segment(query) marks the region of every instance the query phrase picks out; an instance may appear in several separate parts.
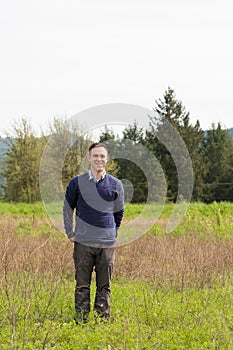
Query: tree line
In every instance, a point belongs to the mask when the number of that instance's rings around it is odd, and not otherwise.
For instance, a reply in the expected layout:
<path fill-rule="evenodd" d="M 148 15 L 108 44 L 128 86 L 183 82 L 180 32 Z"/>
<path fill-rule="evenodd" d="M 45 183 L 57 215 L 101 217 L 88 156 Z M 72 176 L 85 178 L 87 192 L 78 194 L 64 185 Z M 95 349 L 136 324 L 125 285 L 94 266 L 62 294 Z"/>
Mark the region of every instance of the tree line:
<path fill-rule="evenodd" d="M 136 203 L 158 200 L 165 196 L 167 201 L 177 201 L 180 187 L 180 181 L 177 166 L 176 156 L 179 161 L 179 170 L 183 175 L 183 182 L 187 183 L 191 180 L 187 176 L 187 155 L 182 151 L 186 148 L 192 164 L 192 201 L 200 201 L 208 203 L 215 201 L 233 201 L 233 141 L 228 131 L 219 124 L 213 124 L 209 130 L 202 130 L 198 119 L 193 126 L 190 121 L 190 114 L 186 110 L 181 101 L 176 98 L 175 91 L 169 87 L 165 92 L 162 98 L 155 101 L 154 114 L 148 117 L 148 126 L 144 129 L 135 122 L 124 129 L 120 137 L 106 126 L 99 136 L 97 141 L 109 144 L 110 152 L 117 155 L 108 165 L 108 172 L 122 179 L 125 187 L 126 199 Z M 2 201 L 25 202 L 32 203 L 41 200 L 41 196 L 39 183 L 41 159 L 45 148 L 52 135 L 56 141 L 51 148 L 51 157 L 48 163 L 50 177 L 56 169 L 56 155 L 64 153 L 64 161 L 62 165 L 62 185 L 64 190 L 70 178 L 78 174 L 83 161 L 93 140 L 92 135 L 84 135 L 79 125 L 71 125 L 66 118 L 54 118 L 47 133 L 41 132 L 40 137 L 36 136 L 29 122 L 25 119 L 13 127 L 14 133 L 6 138 L 9 144 L 5 156 L 1 156 L 1 176 L 3 180 L 1 186 L 1 197 Z M 186 147 L 178 147 L 174 135 L 178 135 Z M 186 193 L 182 193 L 183 200 L 187 200 Z M 176 130 L 175 134 L 170 134 L 171 130 Z M 170 125 L 171 129 L 164 127 Z"/>

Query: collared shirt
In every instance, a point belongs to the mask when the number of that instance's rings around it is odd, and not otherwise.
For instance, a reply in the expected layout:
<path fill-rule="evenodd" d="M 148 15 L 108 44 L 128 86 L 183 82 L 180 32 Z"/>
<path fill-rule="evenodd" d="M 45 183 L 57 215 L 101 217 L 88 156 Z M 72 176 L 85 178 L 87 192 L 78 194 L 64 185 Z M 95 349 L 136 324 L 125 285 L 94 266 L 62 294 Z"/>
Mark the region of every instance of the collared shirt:
<path fill-rule="evenodd" d="M 89 181 L 93 181 L 93 182 L 97 183 L 103 180 L 106 174 L 106 171 L 104 172 L 100 179 L 97 180 L 92 174 L 91 170 L 90 169 L 88 173 Z"/>

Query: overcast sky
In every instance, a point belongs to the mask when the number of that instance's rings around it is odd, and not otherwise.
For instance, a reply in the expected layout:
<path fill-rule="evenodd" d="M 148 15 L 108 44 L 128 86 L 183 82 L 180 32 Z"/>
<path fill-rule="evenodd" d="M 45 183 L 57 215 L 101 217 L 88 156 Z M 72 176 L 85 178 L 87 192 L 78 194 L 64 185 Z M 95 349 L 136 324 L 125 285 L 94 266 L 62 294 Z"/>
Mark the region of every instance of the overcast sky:
<path fill-rule="evenodd" d="M 221 122 L 223 127 L 233 127 L 233 114 L 232 110 L 233 98 L 232 86 L 233 82 L 233 2 L 224 0 L 103 0 L 42 0 L 38 1 L 28 0 L 0 0 L 0 36 L 1 43 L 0 66 L 0 134 L 9 129 L 18 118 L 28 118 L 35 128 L 45 125 L 56 116 L 66 115 L 68 118 L 83 110 L 97 105 L 113 103 L 124 103 L 142 106 L 151 110 L 155 105 L 155 100 L 162 98 L 165 91 L 169 86 L 175 90 L 177 99 L 182 101 L 194 124 L 198 118 L 203 129 L 210 128 L 212 123 Z"/>

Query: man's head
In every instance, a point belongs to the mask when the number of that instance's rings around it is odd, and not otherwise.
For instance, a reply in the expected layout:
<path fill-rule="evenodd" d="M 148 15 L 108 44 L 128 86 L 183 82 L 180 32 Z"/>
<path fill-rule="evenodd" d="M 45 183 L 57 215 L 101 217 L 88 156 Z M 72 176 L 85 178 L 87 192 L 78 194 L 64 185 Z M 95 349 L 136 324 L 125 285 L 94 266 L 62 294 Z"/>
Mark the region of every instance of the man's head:
<path fill-rule="evenodd" d="M 90 154 L 92 149 L 94 148 L 101 147 L 105 148 L 105 149 L 107 152 L 108 154 L 108 151 L 107 146 L 103 143 L 93 143 L 89 148 L 89 156 Z"/>
<path fill-rule="evenodd" d="M 88 160 L 89 161 L 91 168 L 91 172 L 92 170 L 93 174 L 102 173 L 105 171 L 105 167 L 108 159 L 108 151 L 106 145 L 102 143 L 94 143 L 89 147 L 89 151 Z"/>

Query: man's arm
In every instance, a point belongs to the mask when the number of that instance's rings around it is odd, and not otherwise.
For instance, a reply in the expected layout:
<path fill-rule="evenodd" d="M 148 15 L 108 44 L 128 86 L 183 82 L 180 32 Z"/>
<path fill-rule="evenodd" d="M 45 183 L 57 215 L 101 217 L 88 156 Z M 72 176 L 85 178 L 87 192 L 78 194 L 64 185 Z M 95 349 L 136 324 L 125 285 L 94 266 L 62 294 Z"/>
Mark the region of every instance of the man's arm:
<path fill-rule="evenodd" d="M 72 242 L 74 241 L 73 222 L 74 209 L 75 209 L 77 204 L 78 184 L 77 178 L 73 178 L 70 182 L 66 189 L 66 190 L 63 207 L 63 218 L 65 231 L 67 236 Z"/>
<path fill-rule="evenodd" d="M 121 224 L 123 218 L 124 212 L 124 191 L 123 186 L 120 180 L 119 180 L 117 184 L 117 197 L 115 201 L 114 210 L 114 216 L 116 225 L 116 229 L 118 230 Z"/>

